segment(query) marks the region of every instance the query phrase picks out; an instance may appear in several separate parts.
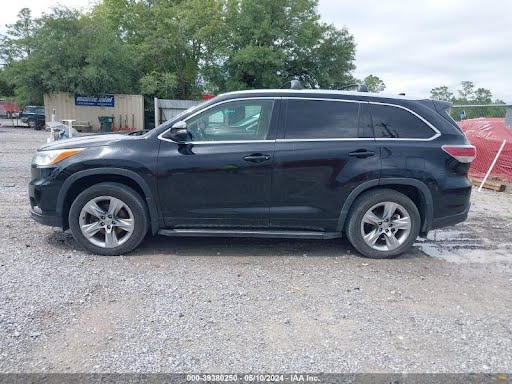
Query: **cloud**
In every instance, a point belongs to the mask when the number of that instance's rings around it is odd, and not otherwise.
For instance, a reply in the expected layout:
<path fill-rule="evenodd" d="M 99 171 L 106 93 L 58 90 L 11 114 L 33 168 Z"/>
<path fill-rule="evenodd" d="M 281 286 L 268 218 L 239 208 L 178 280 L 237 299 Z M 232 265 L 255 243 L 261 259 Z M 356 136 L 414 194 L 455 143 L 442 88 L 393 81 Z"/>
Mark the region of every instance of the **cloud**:
<path fill-rule="evenodd" d="M 496 97 L 512 103 L 512 28 L 506 15 L 512 15 L 512 2 L 489 0 L 485 2 L 474 0 L 426 0 L 405 2 L 398 0 L 379 1 L 373 0 L 360 0 L 356 2 L 333 0 L 320 0 L 319 7 L 322 19 L 339 27 L 346 26 L 356 39 L 357 47 L 355 76 L 361 78 L 371 73 L 382 78 L 387 86 L 387 90 L 394 93 L 403 92 L 425 96 L 429 96 L 431 88 L 446 84 L 455 92 L 461 80 L 473 80 L 477 86 L 490 89 Z"/>

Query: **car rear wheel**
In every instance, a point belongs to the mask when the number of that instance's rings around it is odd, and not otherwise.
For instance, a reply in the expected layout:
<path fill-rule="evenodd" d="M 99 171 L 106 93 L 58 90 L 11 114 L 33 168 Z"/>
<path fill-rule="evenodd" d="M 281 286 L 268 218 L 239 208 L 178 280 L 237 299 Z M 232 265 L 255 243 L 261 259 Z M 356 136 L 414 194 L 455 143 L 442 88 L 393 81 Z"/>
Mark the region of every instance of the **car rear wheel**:
<path fill-rule="evenodd" d="M 79 244 L 92 253 L 103 255 L 117 255 L 129 252 L 138 246 L 148 231 L 148 216 L 145 204 L 141 196 L 134 190 L 124 185 L 116 183 L 101 183 L 87 189 L 80 194 L 72 204 L 69 213 L 69 225 L 74 237 Z"/>
<path fill-rule="evenodd" d="M 371 258 L 389 258 L 396 257 L 410 248 L 418 236 L 421 224 L 421 220 L 418 209 L 411 199 L 399 192 L 388 189 L 382 189 L 368 192 L 359 197 L 354 204 L 346 228 L 346 235 L 351 243 L 363 256 Z"/>

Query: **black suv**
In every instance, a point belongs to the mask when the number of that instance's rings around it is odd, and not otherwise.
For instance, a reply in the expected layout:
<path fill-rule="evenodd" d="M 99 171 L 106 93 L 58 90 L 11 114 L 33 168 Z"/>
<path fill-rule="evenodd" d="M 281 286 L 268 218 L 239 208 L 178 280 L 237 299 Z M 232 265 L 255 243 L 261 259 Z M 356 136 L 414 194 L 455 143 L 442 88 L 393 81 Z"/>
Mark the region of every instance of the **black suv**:
<path fill-rule="evenodd" d="M 476 154 L 457 125 L 448 115 L 449 103 L 398 96 L 387 97 L 370 93 L 312 90 L 257 90 L 224 94 L 191 109 L 146 134 L 135 136 L 113 134 L 82 137 L 45 145 L 35 154 L 32 164 L 32 180 L 29 187 L 32 218 L 42 223 L 71 230 L 78 243 L 91 252 L 106 255 L 117 255 L 134 250 L 148 233 L 172 236 L 238 236 L 328 239 L 340 237 L 345 234 L 354 247 L 365 256 L 375 258 L 393 257 L 409 249 L 419 235 L 426 235 L 431 229 L 459 223 L 466 219 L 470 205 L 471 184 L 467 177 L 469 167 Z"/>

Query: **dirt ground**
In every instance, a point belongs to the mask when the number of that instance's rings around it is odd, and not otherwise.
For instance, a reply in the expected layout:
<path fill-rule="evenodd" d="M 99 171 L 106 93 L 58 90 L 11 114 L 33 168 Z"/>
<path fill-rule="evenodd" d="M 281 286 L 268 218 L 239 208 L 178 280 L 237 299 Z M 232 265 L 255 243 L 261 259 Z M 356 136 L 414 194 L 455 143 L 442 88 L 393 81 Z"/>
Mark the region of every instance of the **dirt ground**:
<path fill-rule="evenodd" d="M 372 260 L 359 257 L 345 240 L 208 239 L 148 237 L 139 249 L 124 257 L 104 257 L 89 255 L 78 246 L 70 234 L 39 225 L 29 218 L 28 186 L 32 154 L 49 134 L 28 129 L 0 126 L 0 368 L 0 372 L 512 372 L 512 194 L 487 191 L 473 192 L 471 213 L 467 221 L 454 227 L 432 232 L 427 239 L 419 239 L 412 251 L 395 260 Z"/>

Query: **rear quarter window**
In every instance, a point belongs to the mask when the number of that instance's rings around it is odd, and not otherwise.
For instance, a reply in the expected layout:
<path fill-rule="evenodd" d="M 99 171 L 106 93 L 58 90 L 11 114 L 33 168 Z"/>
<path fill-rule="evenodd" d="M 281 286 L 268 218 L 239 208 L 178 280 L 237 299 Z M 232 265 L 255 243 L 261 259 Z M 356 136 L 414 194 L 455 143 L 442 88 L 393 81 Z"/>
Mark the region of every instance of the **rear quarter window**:
<path fill-rule="evenodd" d="M 398 107 L 386 105 L 370 104 L 370 110 L 376 138 L 393 138 L 416 139 L 428 139 L 436 134 L 426 123 L 410 112 L 404 109 Z"/>

